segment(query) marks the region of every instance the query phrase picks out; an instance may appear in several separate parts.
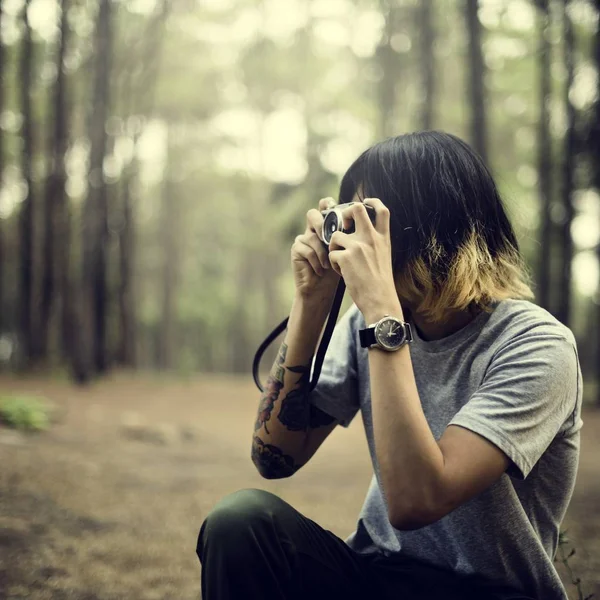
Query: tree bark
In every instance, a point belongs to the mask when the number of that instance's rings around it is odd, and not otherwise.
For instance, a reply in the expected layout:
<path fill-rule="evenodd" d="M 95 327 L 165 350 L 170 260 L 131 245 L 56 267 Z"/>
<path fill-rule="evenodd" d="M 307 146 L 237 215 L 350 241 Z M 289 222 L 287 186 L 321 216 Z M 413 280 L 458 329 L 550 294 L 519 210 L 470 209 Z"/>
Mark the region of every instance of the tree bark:
<path fill-rule="evenodd" d="M 65 164 L 65 158 L 69 141 L 66 89 L 66 76 L 63 63 L 69 38 L 69 29 L 67 16 L 70 0 L 61 0 L 61 10 L 60 33 L 56 63 L 57 73 L 51 104 L 50 114 L 54 115 L 53 123 L 54 127 L 49 139 L 48 159 L 49 167 L 46 183 L 44 206 L 43 259 L 41 311 L 41 325 L 40 330 L 42 355 L 47 357 L 51 315 L 59 289 L 63 306 L 61 321 L 71 319 L 68 313 L 69 299 L 69 246 L 70 232 L 69 211 L 65 188 L 67 178 Z M 61 330 L 65 331 L 66 325 L 61 323 Z M 63 344 L 68 341 L 62 340 Z"/>
<path fill-rule="evenodd" d="M 34 259 L 34 224 L 35 194 L 33 182 L 33 157 L 34 151 L 33 128 L 33 120 L 31 95 L 33 55 L 34 51 L 31 30 L 28 17 L 28 9 L 32 0 L 25 0 L 21 16 L 24 28 L 21 46 L 20 69 L 20 76 L 21 82 L 20 91 L 23 121 L 21 157 L 22 163 L 22 171 L 27 187 L 26 196 L 21 206 L 20 217 L 20 274 L 19 283 L 20 331 L 23 359 L 25 367 L 29 365 L 37 350 L 34 338 L 35 334 L 35 325 L 33 321 L 33 309 L 34 275 L 35 268 Z"/>
<path fill-rule="evenodd" d="M 434 121 L 435 74 L 434 44 L 435 38 L 435 31 L 432 10 L 432 0 L 421 0 L 420 4 L 417 8 L 417 13 L 418 19 L 417 28 L 420 33 L 420 60 L 421 64 L 420 68 L 422 76 L 422 88 L 423 98 L 421 106 L 420 125 L 423 130 L 427 130 L 432 129 Z"/>
<path fill-rule="evenodd" d="M 548 0 L 538 0 L 538 18 L 539 94 L 538 149 L 538 185 L 540 208 L 540 253 L 538 259 L 538 301 L 541 306 L 550 311 L 552 234 L 553 229 L 550 210 L 552 197 L 552 163 L 549 104 L 551 97 L 551 80 L 550 76 L 551 54 L 551 46 L 549 38 L 550 17 Z"/>
<path fill-rule="evenodd" d="M 600 192 L 600 76 L 596 78 L 597 92 L 594 108 L 592 125 L 590 131 L 589 150 L 592 162 L 593 174 L 593 184 L 599 194 Z M 593 59 L 596 67 L 597 73 L 600 73 L 600 0 L 594 2 L 597 14 L 596 30 L 594 35 L 593 48 Z M 594 375 L 597 382 L 600 378 L 600 280 L 599 282 L 596 301 L 596 338 L 597 342 L 596 351 L 596 371 Z M 597 385 L 596 405 L 600 408 L 600 385 Z M 600 265 L 600 242 L 596 248 L 597 257 Z"/>
<path fill-rule="evenodd" d="M 177 317 L 175 307 L 176 288 L 178 283 L 179 261 L 179 249 L 178 238 L 180 234 L 179 227 L 179 200 L 173 186 L 172 173 L 172 155 L 173 151 L 170 132 L 167 132 L 167 158 L 163 185 L 162 212 L 160 221 L 163 253 L 163 261 L 161 285 L 162 307 L 161 311 L 162 315 L 159 330 L 158 367 L 166 370 L 174 368 L 176 362 L 175 350 Z"/>
<path fill-rule="evenodd" d="M 3 332 L 5 325 L 6 302 L 4 288 L 5 290 L 5 266 L 4 225 L 3 220 L 0 216 L 0 334 Z M 5 68 L 5 55 L 3 43 L 0 36 L 0 114 L 2 114 L 4 107 L 4 96 L 5 84 L 4 80 Z M 0 126 L 0 188 L 3 188 L 4 154 L 4 145 L 3 130 Z M 0 29 L 1 31 L 3 18 L 3 9 L 1 1 L 0 3 Z"/>
<path fill-rule="evenodd" d="M 576 136 L 575 121 L 576 117 L 575 108 L 570 99 L 569 95 L 574 79 L 574 35 L 572 23 L 568 11 L 570 4 L 570 0 L 563 0 L 563 11 L 562 15 L 563 27 L 563 45 L 566 80 L 564 90 L 564 100 L 566 111 L 567 122 L 563 145 L 562 184 L 562 190 L 563 220 L 560 231 L 561 245 L 561 265 L 559 277 L 559 301 L 557 317 L 562 323 L 568 326 L 570 322 L 573 245 L 571 233 L 571 226 L 574 215 L 574 207 L 572 197 L 574 185 L 574 167 Z"/>
<path fill-rule="evenodd" d="M 106 342 L 107 308 L 106 255 L 108 206 L 106 185 L 103 178 L 103 162 L 106 154 L 107 138 L 105 127 L 108 115 L 110 97 L 111 37 L 111 0 L 101 0 L 97 20 L 95 38 L 95 53 L 96 57 L 92 106 L 93 110 L 90 125 L 90 160 L 88 178 L 88 193 L 84 207 L 82 247 L 83 251 L 82 302 L 79 313 L 83 321 L 81 331 L 83 338 L 80 348 L 87 348 L 82 375 L 83 380 L 88 380 L 93 374 L 106 372 L 108 366 Z"/>
<path fill-rule="evenodd" d="M 479 4 L 478 0 L 466 0 L 465 7 L 465 13 L 468 36 L 468 73 L 469 83 L 468 87 L 471 109 L 471 120 L 470 124 L 471 134 L 471 142 L 475 151 L 480 155 L 487 165 L 488 159 L 488 144 L 485 90 L 485 66 L 483 58 L 481 25 L 478 15 Z"/>
<path fill-rule="evenodd" d="M 386 23 L 383 38 L 376 51 L 375 59 L 382 75 L 377 88 L 377 94 L 379 110 L 378 138 L 386 138 L 399 133 L 395 121 L 396 88 L 399 72 L 399 57 L 392 47 L 391 39 L 395 29 L 397 14 L 397 10 L 392 0 L 380 0 L 380 7 Z"/>
<path fill-rule="evenodd" d="M 118 301 L 120 326 L 117 359 L 120 364 L 127 367 L 136 367 L 136 325 L 137 319 L 133 276 L 135 261 L 135 215 L 134 211 L 135 187 L 137 176 L 137 160 L 135 152 L 131 162 L 126 168 L 123 175 L 121 199 L 122 219 L 122 226 L 119 233 L 119 274 Z M 125 72 L 124 92 L 125 114 L 131 114 L 138 112 L 149 117 L 154 107 L 154 94 L 159 67 L 165 25 L 172 6 L 170 0 L 163 0 L 162 5 L 158 8 L 151 22 L 144 33 L 144 41 L 142 54 L 137 62 L 143 63 L 144 69 L 135 87 L 130 72 Z M 134 138 L 134 147 L 136 150 L 140 133 L 135 133 Z M 134 98 L 140 98 L 139 102 L 134 102 Z"/>
<path fill-rule="evenodd" d="M 128 170 L 123 180 L 121 199 L 122 205 L 122 225 L 119 235 L 119 272 L 120 276 L 118 290 L 119 321 L 120 327 L 117 360 L 122 366 L 131 367 L 136 367 L 136 320 L 133 279 L 133 268 L 135 257 L 135 236 L 132 189 L 133 183 L 133 174 Z"/>

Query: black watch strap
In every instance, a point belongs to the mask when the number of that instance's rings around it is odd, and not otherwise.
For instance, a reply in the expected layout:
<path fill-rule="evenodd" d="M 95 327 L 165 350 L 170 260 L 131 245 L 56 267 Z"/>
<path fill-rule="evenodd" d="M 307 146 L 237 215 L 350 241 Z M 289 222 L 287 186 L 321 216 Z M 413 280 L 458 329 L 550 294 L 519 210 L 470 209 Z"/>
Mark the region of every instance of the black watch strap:
<path fill-rule="evenodd" d="M 375 331 L 375 327 L 371 327 L 359 330 L 359 334 L 360 342 L 362 348 L 367 348 L 375 344 L 376 344 Z"/>

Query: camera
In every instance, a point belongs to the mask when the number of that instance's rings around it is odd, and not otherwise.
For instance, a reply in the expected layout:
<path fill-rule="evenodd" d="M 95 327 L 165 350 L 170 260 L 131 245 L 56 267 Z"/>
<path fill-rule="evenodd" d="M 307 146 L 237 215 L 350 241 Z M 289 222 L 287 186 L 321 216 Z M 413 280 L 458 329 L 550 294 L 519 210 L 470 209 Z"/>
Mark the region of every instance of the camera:
<path fill-rule="evenodd" d="M 329 246 L 333 233 L 337 231 L 350 234 L 355 231 L 354 221 L 347 230 L 343 228 L 343 219 L 342 214 L 345 209 L 350 206 L 358 202 L 350 202 L 348 203 L 340 204 L 330 209 L 320 211 L 324 218 L 322 228 L 322 238 L 324 243 Z M 362 203 L 366 209 L 369 217 L 374 226 L 375 223 L 375 209 L 367 204 Z"/>

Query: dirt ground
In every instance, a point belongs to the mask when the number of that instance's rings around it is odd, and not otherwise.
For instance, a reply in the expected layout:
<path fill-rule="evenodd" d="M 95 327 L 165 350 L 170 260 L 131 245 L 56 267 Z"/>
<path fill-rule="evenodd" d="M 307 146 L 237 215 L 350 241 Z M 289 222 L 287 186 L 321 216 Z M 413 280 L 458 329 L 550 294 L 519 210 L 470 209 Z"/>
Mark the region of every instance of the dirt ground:
<path fill-rule="evenodd" d="M 200 598 L 199 565 L 195 556 L 196 535 L 205 515 L 223 495 L 241 488 L 259 487 L 276 493 L 328 529 L 345 538 L 352 531 L 370 479 L 371 469 L 360 418 L 347 430 L 337 429 L 309 464 L 291 479 L 279 481 L 262 480 L 249 460 L 250 439 L 258 397 L 249 378 L 209 378 L 175 381 L 147 376 L 133 379 L 123 374 L 84 389 L 74 388 L 66 382 L 0 377 L 0 394 L 32 394 L 47 397 L 58 409 L 59 420 L 48 432 L 28 437 L 0 427 L 0 598 L 14 600 L 191 600 Z M 600 411 L 584 414 L 583 445 L 579 479 L 565 525 L 578 552 L 571 562 L 575 575 L 582 577 L 585 592 L 600 595 Z M 578 599 L 574 586 L 568 585 L 571 598 Z"/>

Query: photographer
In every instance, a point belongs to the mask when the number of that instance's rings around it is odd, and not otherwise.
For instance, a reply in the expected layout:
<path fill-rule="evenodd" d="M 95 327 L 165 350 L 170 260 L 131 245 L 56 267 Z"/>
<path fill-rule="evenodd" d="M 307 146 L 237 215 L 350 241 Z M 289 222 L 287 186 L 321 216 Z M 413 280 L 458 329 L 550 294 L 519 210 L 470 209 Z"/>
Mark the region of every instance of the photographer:
<path fill-rule="evenodd" d="M 480 158 L 459 138 L 439 132 L 424 132 L 391 138 L 365 151 L 344 175 L 340 190 L 340 207 L 344 230 L 354 224 L 355 232 L 334 231 L 328 248 L 323 241 L 323 212 L 334 205 L 328 198 L 307 214 L 307 228 L 291 247 L 296 293 L 284 341 L 272 369 L 254 427 L 252 460 L 265 478 L 289 477 L 305 464 L 337 425 L 347 426 L 360 409 L 375 472 L 355 532 L 344 542 L 271 493 L 245 489 L 224 498 L 205 519 L 198 542 L 204 600 L 327 598 L 361 599 L 566 600 L 566 594 L 553 565 L 560 527 L 573 491 L 578 461 L 582 384 L 574 338 L 570 330 L 528 299 L 531 295 L 516 239 L 492 177 Z M 341 275 L 354 304 L 335 327 L 317 387 L 309 393 L 310 366 Z"/>

